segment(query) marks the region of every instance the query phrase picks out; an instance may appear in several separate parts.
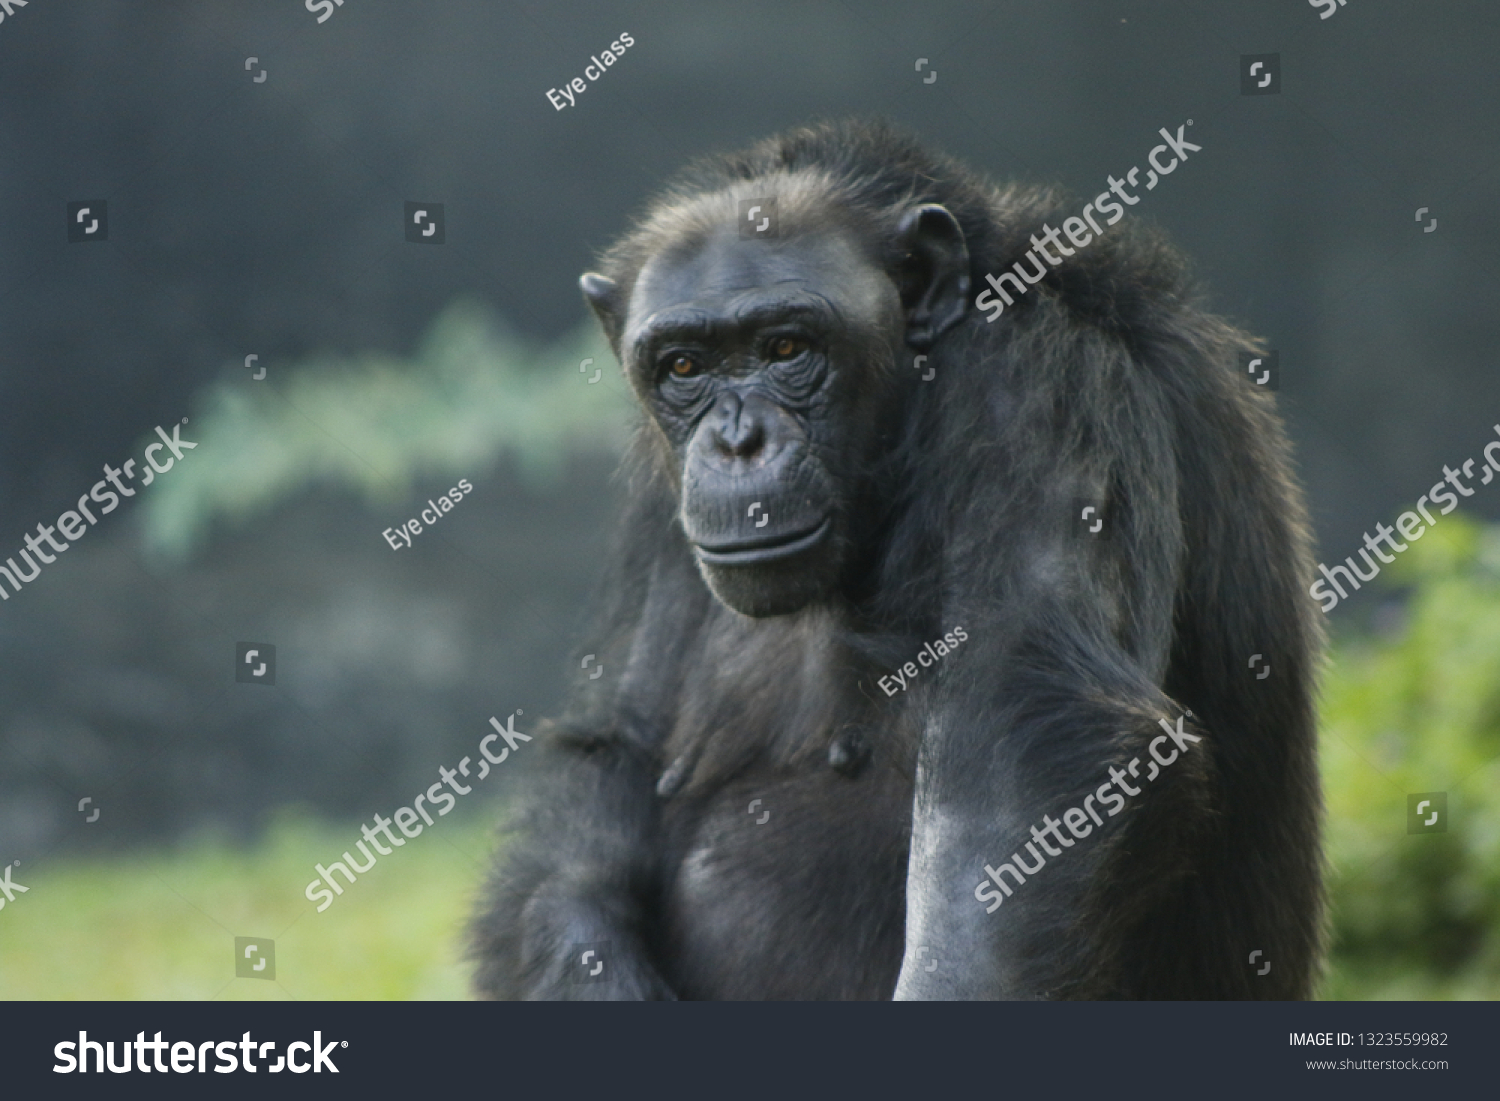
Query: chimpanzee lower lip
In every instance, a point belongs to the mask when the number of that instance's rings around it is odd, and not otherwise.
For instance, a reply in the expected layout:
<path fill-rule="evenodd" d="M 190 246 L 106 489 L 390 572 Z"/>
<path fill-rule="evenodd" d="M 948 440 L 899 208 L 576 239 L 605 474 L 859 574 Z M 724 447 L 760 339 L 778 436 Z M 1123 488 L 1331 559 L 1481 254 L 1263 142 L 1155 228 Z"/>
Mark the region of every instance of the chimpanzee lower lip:
<path fill-rule="evenodd" d="M 767 562 L 794 555 L 814 546 L 824 537 L 831 525 L 831 518 L 825 517 L 814 528 L 761 540 L 749 540 L 735 544 L 723 544 L 711 547 L 696 543 L 694 548 L 701 562 L 717 565 L 749 565 Z"/>

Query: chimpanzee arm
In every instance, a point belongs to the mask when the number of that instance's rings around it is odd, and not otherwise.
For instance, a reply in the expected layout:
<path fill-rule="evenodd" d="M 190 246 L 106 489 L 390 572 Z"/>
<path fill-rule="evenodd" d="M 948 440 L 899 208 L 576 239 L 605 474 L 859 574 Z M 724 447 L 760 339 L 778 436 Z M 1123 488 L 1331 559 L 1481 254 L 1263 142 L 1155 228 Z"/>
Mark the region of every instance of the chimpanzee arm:
<path fill-rule="evenodd" d="M 964 664 L 944 671 L 947 682 L 928 725 L 919 761 L 907 895 L 907 959 L 895 994 L 899 998 L 1086 998 L 1143 996 L 1117 968 L 1124 943 L 1140 944 L 1139 925 L 1185 877 L 1211 823 L 1212 738 L 1150 682 L 1134 662 L 1078 625 L 1032 625 L 999 653 L 982 643 L 982 621 L 967 627 L 976 644 Z"/>
<path fill-rule="evenodd" d="M 1310 571 L 1300 499 L 1289 479 L 1284 438 L 1264 395 L 1250 393 L 1232 373 L 1237 335 L 1188 310 L 1164 310 L 1126 340 L 1084 327 L 1058 303 L 1039 302 L 1033 316 L 1015 323 L 1002 352 L 954 379 L 974 425 L 936 465 L 945 482 L 932 488 L 946 514 L 943 629 L 962 624 L 970 640 L 943 661 L 923 718 L 907 890 L 907 948 L 897 998 L 1307 997 L 1321 933 L 1313 699 L 1318 635 L 1302 590 Z M 1253 652 L 1273 662 L 1274 677 L 1245 668 Z M 992 440 L 981 453 L 961 441 Z"/>
<path fill-rule="evenodd" d="M 708 598 L 667 512 L 656 495 L 647 495 L 624 524 L 624 546 L 605 588 L 604 624 L 588 648 L 597 655 L 596 676 L 582 675 L 566 718 L 543 726 L 527 773 L 518 822 L 502 841 L 503 860 L 489 887 L 489 900 L 471 931 L 478 992 L 492 998 L 551 1000 L 671 999 L 675 997 L 648 958 L 645 918 L 657 887 L 659 739 L 670 722 L 679 666 Z"/>
<path fill-rule="evenodd" d="M 968 640 L 942 661 L 926 707 L 917 776 L 907 894 L 907 948 L 897 998 L 1107 997 L 1119 987 L 1111 968 L 1133 925 L 1187 868 L 1184 856 L 1205 825 L 1212 743 L 1187 741 L 1169 768 L 1153 762 L 1149 747 L 1184 710 L 1160 690 L 1168 664 L 1183 551 L 1170 401 L 1122 344 L 1083 327 L 1059 304 L 1039 302 L 974 378 L 954 380 L 960 392 L 998 391 L 996 399 L 975 404 L 990 420 L 973 428 L 995 442 L 983 453 L 955 448 L 939 456 L 947 526 L 942 630 L 962 626 Z M 1161 758 L 1172 745 L 1155 741 Z"/>

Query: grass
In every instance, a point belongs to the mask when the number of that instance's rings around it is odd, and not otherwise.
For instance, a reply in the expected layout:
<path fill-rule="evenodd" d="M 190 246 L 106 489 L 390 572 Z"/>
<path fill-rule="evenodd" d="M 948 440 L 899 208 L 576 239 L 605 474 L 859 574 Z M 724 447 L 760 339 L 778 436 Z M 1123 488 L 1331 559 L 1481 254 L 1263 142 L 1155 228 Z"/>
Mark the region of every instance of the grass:
<path fill-rule="evenodd" d="M 206 839 L 173 851 L 62 861 L 23 877 L 16 868 L 11 877 L 31 889 L 0 910 L 0 1000 L 53 999 L 277 1000 L 454 999 L 467 997 L 467 969 L 461 960 L 462 931 L 491 846 L 487 825 L 456 822 L 444 835 L 424 834 L 382 858 L 321 913 L 302 896 L 316 863 L 331 863 L 359 837 L 357 826 L 335 827 L 287 816 L 251 849 Z M 275 946 L 275 981 L 235 977 L 235 936 L 271 937 Z"/>
<path fill-rule="evenodd" d="M 447 1000 L 467 997 L 467 969 L 462 960 L 462 931 L 491 846 L 487 815 L 482 823 L 455 822 L 448 835 L 424 835 L 379 861 L 321 913 L 301 895 L 317 864 L 337 859 L 358 835 L 357 825 L 338 827 L 290 816 L 279 820 L 257 845 L 245 849 L 207 838 L 175 850 L 95 859 L 71 859 L 23 877 L 17 868 L 12 877 L 30 888 L 0 913 L 0 1000 L 58 999 L 273 1000 Z M 1383 965 L 1334 955 L 1322 992 L 1324 998 L 1364 1000 L 1496 999 L 1500 989 L 1482 974 L 1443 977 L 1397 959 Z M 234 937 L 269 937 L 275 941 L 275 981 L 234 977 Z"/>

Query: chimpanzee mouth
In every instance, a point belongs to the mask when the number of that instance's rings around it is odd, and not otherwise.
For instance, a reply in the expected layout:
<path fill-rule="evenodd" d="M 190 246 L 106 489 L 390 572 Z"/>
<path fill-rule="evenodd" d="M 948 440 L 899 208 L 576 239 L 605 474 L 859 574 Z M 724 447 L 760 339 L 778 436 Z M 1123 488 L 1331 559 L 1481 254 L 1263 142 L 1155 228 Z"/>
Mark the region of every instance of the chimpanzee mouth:
<path fill-rule="evenodd" d="M 728 566 L 757 565 L 793 556 L 813 547 L 824 538 L 831 526 L 831 517 L 825 517 L 814 526 L 794 532 L 713 545 L 695 544 L 694 548 L 700 560 L 706 564 Z"/>

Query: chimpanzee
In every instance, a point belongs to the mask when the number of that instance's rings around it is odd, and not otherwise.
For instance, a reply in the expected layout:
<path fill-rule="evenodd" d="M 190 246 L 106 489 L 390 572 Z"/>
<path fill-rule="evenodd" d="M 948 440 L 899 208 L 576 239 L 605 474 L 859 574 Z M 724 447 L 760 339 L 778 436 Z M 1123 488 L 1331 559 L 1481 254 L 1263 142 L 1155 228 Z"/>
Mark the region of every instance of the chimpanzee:
<path fill-rule="evenodd" d="M 472 933 L 478 994 L 505 999 L 1296 998 L 1310 996 L 1323 933 L 1313 695 L 1322 631 L 1306 589 L 1311 570 L 1307 521 L 1273 399 L 1240 366 L 1259 343 L 1197 305 L 1183 258 L 1152 229 L 1045 189 L 996 186 L 881 122 L 833 122 L 800 129 L 690 167 L 580 282 L 644 414 L 626 462 L 624 522 L 587 650 L 598 657 L 560 720 L 539 727 L 524 795 Z"/>

